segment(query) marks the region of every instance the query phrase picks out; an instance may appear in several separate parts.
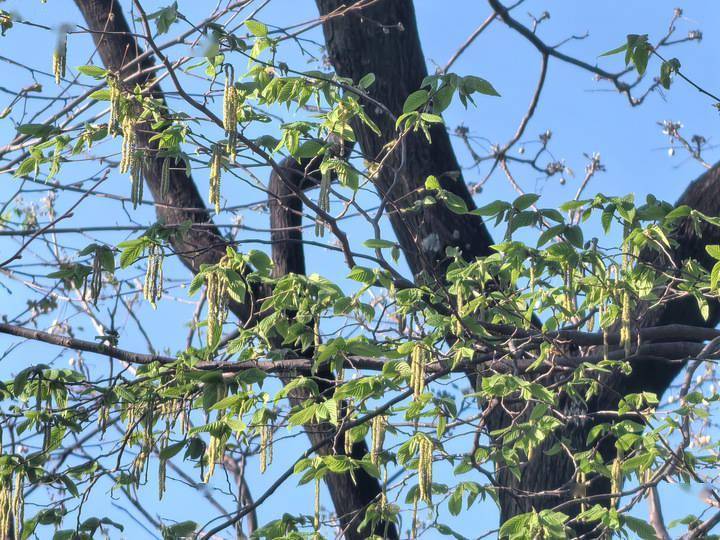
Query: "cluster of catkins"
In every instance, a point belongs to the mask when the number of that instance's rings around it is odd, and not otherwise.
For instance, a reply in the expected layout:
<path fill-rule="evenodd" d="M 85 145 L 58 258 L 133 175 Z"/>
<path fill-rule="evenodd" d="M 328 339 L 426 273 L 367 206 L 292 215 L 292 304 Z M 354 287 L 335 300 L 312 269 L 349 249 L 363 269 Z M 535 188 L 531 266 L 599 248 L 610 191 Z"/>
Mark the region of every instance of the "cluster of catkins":
<path fill-rule="evenodd" d="M 21 529 L 24 517 L 23 475 L 20 471 L 17 473 L 0 478 L 0 531 L 9 531 L 12 522 L 14 529 L 14 538 L 21 538 Z"/>

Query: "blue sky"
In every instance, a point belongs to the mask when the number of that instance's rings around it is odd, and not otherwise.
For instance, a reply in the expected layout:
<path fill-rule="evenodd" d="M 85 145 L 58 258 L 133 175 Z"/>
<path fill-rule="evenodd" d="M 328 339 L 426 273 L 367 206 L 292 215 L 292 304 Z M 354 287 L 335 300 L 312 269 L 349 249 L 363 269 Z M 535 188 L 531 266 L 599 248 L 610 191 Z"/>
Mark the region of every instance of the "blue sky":
<path fill-rule="evenodd" d="M 653 195 L 674 202 L 687 184 L 704 170 L 681 150 L 668 156 L 668 140 L 656 123 L 667 119 L 684 123 L 684 135 L 702 134 L 713 144 L 720 119 L 710 100 L 683 82 L 677 82 L 669 92 L 652 94 L 641 107 L 633 108 L 606 83 L 596 82 L 588 72 L 551 60 L 543 99 L 523 138 L 529 153 L 541 132 L 552 130 L 551 152 L 576 172 L 563 186 L 556 177 L 547 180 L 531 170 L 515 169 L 516 178 L 525 191 L 543 193 L 542 206 L 553 206 L 574 196 L 586 163 L 583 154 L 600 153 L 607 171 L 594 178 L 586 193 Z M 666 53 L 681 59 L 683 72 L 706 89 L 720 93 L 719 37 L 707 22 L 720 20 L 720 4 L 703 0 L 570 1 L 529 0 L 514 13 L 521 22 L 530 24 L 529 12 L 537 16 L 548 9 L 551 18 L 542 23 L 537 33 L 548 43 L 557 43 L 573 35 L 589 37 L 568 42 L 561 50 L 612 71 L 622 68 L 622 57 L 597 58 L 599 54 L 622 43 L 628 33 L 649 33 L 652 41 L 662 36 L 676 6 L 685 12 L 678 24 L 678 38 L 697 28 L 704 32 L 703 42 L 678 45 Z M 449 129 L 466 125 L 472 135 L 500 145 L 512 136 L 533 92 L 540 66 L 538 53 L 512 31 L 496 21 L 452 67 L 457 74 L 482 76 L 492 82 L 503 97 L 477 99 L 477 107 L 465 110 L 457 103 L 444 115 Z M 429 72 L 445 64 L 462 42 L 487 16 L 490 8 L 483 2 L 464 0 L 416 0 L 417 18 Z M 180 300 L 162 303 L 155 312 L 145 305 L 139 309 L 158 348 L 173 351 L 183 348 L 186 330 L 183 326 L 194 306 L 183 302 L 187 295 L 179 287 L 170 293 Z M 19 24 L 2 39 L 2 55 L 39 69 L 50 71 L 54 34 Z M 79 14 L 71 0 L 8 0 L 2 9 L 16 10 L 33 21 L 56 27 L 63 23 L 83 24 Z M 278 27 L 315 18 L 314 2 L 306 0 L 274 0 L 257 15 L 259 19 Z M 311 512 L 311 489 L 296 487 L 292 479 L 260 511 L 261 523 L 284 512 Z M 102 199 L 80 209 L 66 226 L 128 224 L 128 215 L 116 204 Z M 179 514 L 199 521 L 214 514 L 207 504 L 187 490 L 178 490 L 150 512 Z M 495 526 L 496 512 L 487 503 L 460 518 L 452 520 L 443 508 L 442 520 L 467 535 Z M 347 271 L 339 257 L 323 248 L 308 249 L 308 270 L 345 282 Z M 57 353 L 46 346 L 26 344 L 0 363 L 0 373 L 14 372 L 29 362 L 50 360 Z M 126 538 L 150 537 L 109 502 L 108 493 L 100 489 L 88 504 L 88 512 L 110 516 L 127 525 Z M 13 295 L 0 287 L 0 314 L 15 316 L 35 293 L 16 283 L 7 283 Z M 696 496 L 675 489 L 665 505 L 669 520 L 699 507 Z M 496 172 L 477 199 L 478 204 L 516 195 L 503 176 Z M 70 36 L 68 67 L 86 64 L 91 51 L 88 36 Z M 3 86 L 15 90 L 34 82 L 29 71 L 2 63 Z M 233 204 L 263 199 L 242 184 L 226 182 L 222 193 Z M 290 463 L 305 441 L 298 430 L 276 455 L 279 463 Z M 179 0 L 179 9 L 193 21 L 207 14 L 209 2 Z M 131 323 L 121 337 L 121 347 L 144 352 L 147 345 Z M 366 226 L 351 220 L 346 226 L 351 241 L 358 245 L 371 235 Z M 128 194 L 127 180 L 114 173 L 103 189 L 108 192 Z M 0 123 L 1 145 L 11 139 L 18 110 Z M 253 493 L 259 494 L 274 478 L 272 471 L 261 478 L 253 472 L 250 477 Z M 148 225 L 155 221 L 152 208 L 144 206 L 130 216 L 139 224 Z M 302 70 L 305 63 L 293 48 L 282 50 L 286 62 Z M 266 215 L 247 212 L 242 216 L 247 224 L 267 226 Z M 469 183 L 482 179 L 487 169 L 467 169 L 464 174 Z M 15 188 L 14 179 L 2 176 L 3 201 Z M 207 188 L 207 172 L 199 169 L 194 174 L 203 194 Z M 83 324 L 85 337 L 96 335 L 86 319 L 74 315 L 72 321 Z M 457 140 L 456 148 L 462 165 L 471 164 L 468 153 Z M 168 274 L 179 280 L 187 280 L 188 274 L 176 264 Z M 69 245 L 82 246 L 90 242 L 89 238 L 63 238 Z M 169 2 L 163 0 L 142 2 L 148 12 Z M 87 164 L 76 164 L 73 171 L 87 176 L 91 169 Z M 49 94 L 56 91 L 48 77 L 38 76 Z M 127 234 L 102 235 L 104 241 L 118 242 Z M 0 238 L 0 251 L 10 250 L 16 244 Z M 15 341 L 0 335 L 0 351 Z M 75 181 L 69 172 L 58 177 L 63 184 Z M 228 224 L 232 216 L 222 215 L 217 221 Z M 717 156 L 710 150 L 705 159 L 712 163 Z M 10 97 L 0 94 L 0 110 Z M 86 357 L 87 362 L 101 365 L 101 359 Z M 648 70 L 655 74 L 660 66 L 653 62 Z M 321 41 L 321 33 L 315 30 L 309 36 Z M 75 201 L 65 197 L 59 209 Z"/>

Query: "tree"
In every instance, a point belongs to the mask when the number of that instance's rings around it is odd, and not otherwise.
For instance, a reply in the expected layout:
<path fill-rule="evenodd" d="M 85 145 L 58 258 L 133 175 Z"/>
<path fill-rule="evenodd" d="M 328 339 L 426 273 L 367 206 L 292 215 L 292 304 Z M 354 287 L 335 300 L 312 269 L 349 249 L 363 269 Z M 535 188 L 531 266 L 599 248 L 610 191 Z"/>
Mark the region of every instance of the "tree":
<path fill-rule="evenodd" d="M 704 163 L 704 140 L 686 140 L 677 124 L 665 124 L 666 134 L 708 168 L 674 205 L 649 197 L 583 195 L 590 180 L 604 168 L 598 156 L 591 156 L 577 197 L 558 208 L 546 208 L 532 192 L 478 206 L 462 173 L 441 114 L 450 106 L 500 98 L 492 83 L 478 76 L 453 74 L 452 63 L 490 25 L 505 24 L 536 49 L 542 66 L 533 98 L 513 138 L 476 159 L 489 162 L 519 189 L 513 171 L 524 166 L 548 176 L 565 173 L 562 163 L 549 158 L 547 134 L 534 158 L 513 156 L 540 102 L 550 62 L 567 63 L 592 74 L 636 105 L 680 79 L 717 105 L 720 101 L 681 70 L 680 60 L 664 56 L 673 43 L 698 40 L 699 33 L 676 39 L 677 10 L 666 35 L 656 43 L 637 33 L 608 54 L 626 57 L 622 71 L 607 71 L 544 42 L 537 31 L 546 14 L 527 27 L 514 15 L 516 7 L 489 0 L 490 14 L 448 65 L 429 76 L 410 0 L 316 0 L 320 19 L 297 28 L 273 26 L 249 0 L 220 2 L 203 20 L 190 20 L 179 1 L 152 11 L 140 0 L 123 5 L 112 0 L 74 0 L 85 21 L 77 30 L 63 28 L 53 55 L 54 79 L 62 90 L 41 108 L 34 99 L 37 85 L 19 91 L 4 116 L 29 105 L 33 116 L 18 121 L 16 136 L 2 150 L 2 172 L 14 174 L 17 190 L 6 199 L 3 217 L 1 234 L 18 242 L 0 264 L 8 288 L 24 279 L 34 290 L 25 311 L 0 323 L 0 333 L 110 359 L 107 365 L 75 361 L 71 368 L 57 368 L 48 352 L 17 367 L 1 387 L 4 451 L 0 459 L 0 528 L 11 538 L 43 537 L 46 524 L 57 527 L 56 538 L 86 538 L 124 524 L 83 510 L 102 484 L 123 493 L 141 519 L 169 538 L 252 534 L 259 538 L 457 536 L 443 520 L 487 499 L 500 508 L 499 536 L 511 538 L 599 538 L 614 534 L 669 538 L 658 487 L 669 482 L 704 483 L 713 478 L 717 445 L 707 436 L 708 410 L 718 397 L 708 378 L 720 344 L 716 298 L 720 273 L 718 169 Z M 142 301 L 160 309 L 169 295 L 186 297 L 197 299 L 186 342 L 160 354 L 139 315 Z M 157 518 L 148 484 L 163 493 L 173 480 L 196 488 L 220 513 L 211 522 L 197 523 L 182 512 Z M 295 480 L 314 485 L 315 503 L 259 523 L 255 511 Z M 213 221 L 258 203 L 228 200 L 228 182 L 261 192 L 269 210 L 269 226 Z M 290 43 L 312 58 L 303 32 L 321 23 L 330 69 L 308 70 L 283 60 Z M 352 287 L 306 272 L 306 246 L 332 251 L 347 267 Z M 65 221 L 99 206 L 103 198 L 122 204 L 125 226 L 65 226 Z M 98 58 L 74 70 L 66 68 L 68 47 L 83 33 L 92 36 Z M 682 523 L 684 538 L 703 538 L 720 520 L 712 510 Z M 120 319 L 131 319 L 147 340 L 148 354 L 119 347 L 125 328 Z M 52 187 L 44 217 L 17 197 L 37 185 Z M 351 240 L 344 225 L 352 214 L 363 220 L 373 236 L 361 245 Z M 68 308 L 91 319 L 97 338 L 82 340 Z M 0 20 L 6 32 L 22 32 L 30 22 L 2 10 Z M 29 512 L 37 490 L 49 490 L 57 496 L 39 511 Z M 146 206 L 154 207 L 158 221 L 148 228 L 132 220 Z M 118 175 L 131 179 L 123 195 L 100 190 Z M 674 403 L 659 408 L 660 399 L 679 374 L 681 380 Z M 586 241 L 583 228 L 597 219 L 607 236 Z M 302 427 L 309 438 L 300 451 L 285 443 Z M 642 500 L 649 506 L 649 525 L 631 513 Z M 322 512 L 321 482 L 327 486 L 333 510 Z M 256 457 L 270 484 L 245 468 Z M 209 209 L 196 181 L 207 173 Z M 89 162 L 96 168 L 80 183 L 72 179 Z M 482 219 L 492 219 L 503 240 L 493 239 Z M 709 487 L 708 506 L 720 505 L 720 494 Z M 283 121 L 283 107 L 298 109 L 292 121 Z M 28 274 L 21 262 L 29 260 L 43 270 Z M 245 232 L 268 233 L 265 240 L 246 238 Z M 463 395 L 447 384 L 472 386 Z M 235 494 L 223 495 L 233 477 Z M 472 149 L 466 130 L 458 137 Z"/>

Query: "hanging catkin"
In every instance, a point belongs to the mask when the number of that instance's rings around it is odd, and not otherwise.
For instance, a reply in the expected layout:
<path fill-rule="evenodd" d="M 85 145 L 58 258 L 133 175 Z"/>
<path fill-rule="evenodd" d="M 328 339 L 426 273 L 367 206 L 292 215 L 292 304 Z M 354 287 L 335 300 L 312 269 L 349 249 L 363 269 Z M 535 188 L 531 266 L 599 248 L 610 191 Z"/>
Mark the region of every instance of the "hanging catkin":
<path fill-rule="evenodd" d="M 316 477 L 315 482 L 315 487 L 314 510 L 314 518 L 313 522 L 314 528 L 315 533 L 319 532 L 320 526 L 320 479 Z"/>
<path fill-rule="evenodd" d="M 206 282 L 206 294 L 208 305 L 208 339 L 209 343 L 213 343 L 220 334 L 222 327 L 227 315 L 227 306 L 228 302 L 227 289 L 227 278 L 225 272 L 221 269 L 207 273 Z"/>
<path fill-rule="evenodd" d="M 96 306 L 102 287 L 102 267 L 101 250 L 96 248 L 94 255 L 92 269 L 92 278 L 90 284 L 90 293 L 92 301 Z"/>
<path fill-rule="evenodd" d="M 11 477 L 2 477 L 0 480 L 0 531 L 8 531 L 10 526 L 12 515 L 12 504 L 11 481 Z"/>
<path fill-rule="evenodd" d="M 384 442 L 387 424 L 387 418 L 383 415 L 378 415 L 373 417 L 371 426 L 372 438 L 371 462 L 375 465 L 378 465 L 379 461 L 379 457 L 383 449 Z"/>
<path fill-rule="evenodd" d="M 624 347 L 624 352 L 626 360 L 630 356 L 632 344 L 631 327 L 631 301 L 628 289 L 627 279 L 630 269 L 630 255 L 629 251 L 630 247 L 629 243 L 627 239 L 629 232 L 629 226 L 626 224 L 624 232 L 625 240 L 623 244 L 622 267 L 622 274 L 624 282 L 621 304 L 621 324 L 620 339 L 621 343 Z"/>
<path fill-rule="evenodd" d="M 432 467 L 432 461 L 433 443 L 428 437 L 422 437 L 419 442 L 418 463 L 419 498 L 431 504 Z"/>
<path fill-rule="evenodd" d="M 58 42 L 53 52 L 53 71 L 56 84 L 60 85 L 61 79 L 65 77 L 66 69 L 67 45 L 67 35 L 63 33 L 58 40 Z"/>
<path fill-rule="evenodd" d="M 413 395 L 414 399 L 418 399 L 423 394 L 425 383 L 425 366 L 427 359 L 427 351 L 424 346 L 420 344 L 416 344 L 411 353 L 411 386 L 413 390 Z"/>
<path fill-rule="evenodd" d="M 619 449 L 617 456 L 612 463 L 611 472 L 611 493 L 616 494 L 620 493 L 622 486 L 622 453 Z M 612 497 L 611 503 L 615 507 L 619 501 L 620 497 Z"/>
<path fill-rule="evenodd" d="M 343 434 L 344 440 L 344 451 L 345 455 L 350 456 L 352 455 L 353 442 L 352 429 L 346 429 Z M 346 400 L 346 405 L 345 422 L 351 422 L 353 417 L 354 405 L 354 400 L 350 398 Z"/>
<path fill-rule="evenodd" d="M 227 151 L 233 163 L 236 158 L 237 122 L 238 91 L 234 84 L 234 68 L 230 65 L 225 66 L 225 81 L 223 97 L 223 124 L 227 140 Z"/>
<path fill-rule="evenodd" d="M 261 426 L 259 430 L 260 436 L 260 472 L 263 473 L 267 470 L 268 465 L 272 464 L 273 455 L 272 442 L 272 435 L 273 433 L 271 425 L 266 423 Z"/>
<path fill-rule="evenodd" d="M 167 196 L 169 190 L 170 178 L 170 157 L 164 157 L 163 160 L 161 170 L 161 179 L 160 190 L 162 199 L 165 200 Z"/>
<path fill-rule="evenodd" d="M 122 102 L 120 85 L 117 77 L 111 74 L 107 76 L 107 81 L 109 92 L 110 110 L 108 124 L 108 133 L 113 137 L 120 133 L 121 124 L 120 119 L 121 106 Z"/>
<path fill-rule="evenodd" d="M 318 207 L 325 212 L 329 212 L 330 208 L 330 187 L 331 179 L 329 171 L 324 171 L 322 174 L 318 199 Z M 317 215 L 315 226 L 315 233 L 317 237 L 324 237 L 325 227 L 323 220 Z"/>
<path fill-rule="evenodd" d="M 462 289 L 460 285 L 456 283 L 456 304 L 457 316 L 455 322 L 455 335 L 460 337 L 463 332 L 462 312 L 464 305 L 464 297 Z"/>
<path fill-rule="evenodd" d="M 21 530 L 24 519 L 24 501 L 23 478 L 22 472 L 17 472 L 15 475 L 15 480 L 13 490 L 12 511 L 14 516 L 15 538 L 17 539 L 21 538 Z"/>
<path fill-rule="evenodd" d="M 164 251 L 161 245 L 154 243 L 149 246 L 148 253 L 147 266 L 143 291 L 144 298 L 150 302 L 154 308 L 157 301 L 161 299 L 163 290 L 163 269 Z"/>
<path fill-rule="evenodd" d="M 220 212 L 220 190 L 223 152 L 221 145 L 215 144 L 212 148 L 210 167 L 210 173 L 209 182 L 210 186 L 209 193 L 209 202 L 214 206 L 216 214 Z"/>

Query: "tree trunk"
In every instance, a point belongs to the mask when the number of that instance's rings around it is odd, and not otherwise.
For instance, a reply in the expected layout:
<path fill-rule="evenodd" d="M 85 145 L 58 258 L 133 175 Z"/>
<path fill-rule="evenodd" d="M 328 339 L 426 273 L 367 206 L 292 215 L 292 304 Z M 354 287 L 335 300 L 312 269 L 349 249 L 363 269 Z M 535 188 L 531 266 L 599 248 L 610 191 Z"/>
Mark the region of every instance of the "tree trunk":
<path fill-rule="evenodd" d="M 75 0 L 90 30 L 103 62 L 107 69 L 127 77 L 138 71 L 144 72 L 131 82 L 143 86 L 151 82 L 154 64 L 152 55 L 145 55 L 132 34 L 119 3 L 115 0 Z M 169 193 L 163 198 L 160 186 L 162 159 L 148 159 L 145 180 L 156 202 L 156 209 L 159 221 L 172 224 L 180 224 L 188 220 L 194 223 L 213 223 L 193 179 L 185 174 L 184 169 L 172 170 Z M 379 482 L 361 469 L 355 472 L 355 480 L 348 474 L 330 474 L 325 477 L 339 520 L 348 540 L 360 540 L 367 537 L 368 531 L 359 533 L 356 529 L 366 506 L 381 493 Z M 226 242 L 215 227 L 189 230 L 185 236 L 173 239 L 173 247 L 183 262 L 193 273 L 197 273 L 203 263 L 216 263 L 225 253 Z M 304 260 L 300 233 L 298 229 L 273 232 L 273 255 L 276 260 L 276 276 L 289 272 L 304 273 Z M 269 198 L 276 226 L 280 227 L 283 221 L 292 226 L 299 225 L 300 202 L 296 197 L 291 199 L 287 184 L 273 174 L 269 190 L 279 196 Z M 308 426 L 307 433 L 313 445 L 323 440 L 335 429 L 329 424 Z M 153 151 L 157 149 L 157 144 L 149 140 L 152 134 L 150 129 L 139 129 L 137 134 L 140 145 Z M 252 312 L 246 304 L 231 303 L 231 309 L 242 322 Z M 368 450 L 363 440 L 353 446 L 353 456 L 360 459 Z M 294 166 L 289 166 L 288 178 L 299 182 L 303 179 Z M 295 405 L 302 404 L 309 395 L 295 395 L 291 401 Z M 395 526 L 388 526 L 388 539 L 398 538 Z M 155 98 L 163 100 L 163 94 L 158 85 L 152 90 Z M 139 56 L 141 61 L 130 68 L 125 67 Z M 382 531 L 385 525 L 381 523 L 378 530 Z M 320 452 L 332 451 L 327 447 Z"/>

